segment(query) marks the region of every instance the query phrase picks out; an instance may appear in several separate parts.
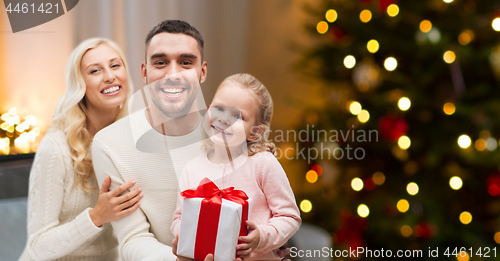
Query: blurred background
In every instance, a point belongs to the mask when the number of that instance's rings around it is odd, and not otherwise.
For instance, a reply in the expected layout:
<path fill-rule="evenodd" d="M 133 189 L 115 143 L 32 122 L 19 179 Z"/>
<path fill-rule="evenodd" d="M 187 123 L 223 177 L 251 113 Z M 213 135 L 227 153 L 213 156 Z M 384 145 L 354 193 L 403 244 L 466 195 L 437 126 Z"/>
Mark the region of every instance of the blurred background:
<path fill-rule="evenodd" d="M 144 85 L 140 76 L 140 66 L 144 58 L 144 41 L 147 31 L 164 19 L 183 19 L 200 30 L 205 39 L 205 55 L 208 66 L 207 80 L 202 86 L 206 102 L 210 102 L 219 83 L 227 76 L 241 72 L 253 74 L 269 88 L 275 104 L 271 136 L 278 146 L 278 157 L 288 175 L 305 223 L 314 224 L 310 231 L 320 239 L 313 247 L 297 239 L 296 244 L 312 250 L 327 246 L 337 250 L 361 247 L 390 250 L 394 256 L 397 250 L 422 250 L 422 257 L 404 257 L 411 260 L 431 260 L 428 250 L 439 248 L 439 260 L 468 260 L 497 259 L 497 246 L 500 242 L 500 155 L 498 148 L 500 135 L 500 1 L 452 0 L 399 1 L 393 0 L 258 0 L 166 1 L 85 0 L 61 17 L 36 27 L 13 34 L 3 4 L 0 10 L 0 202 L 0 223 L 13 225 L 0 227 L 0 235 L 15 235 L 0 242 L 0 254 L 21 252 L 25 242 L 25 200 L 32 157 L 50 122 L 57 102 L 65 90 L 64 78 L 67 58 L 77 44 L 90 37 L 107 37 L 117 42 L 125 50 L 136 91 Z M 361 255 L 357 258 L 341 257 L 334 260 L 381 260 L 385 258 Z M 292 260 L 319 260 L 312 257 Z"/>

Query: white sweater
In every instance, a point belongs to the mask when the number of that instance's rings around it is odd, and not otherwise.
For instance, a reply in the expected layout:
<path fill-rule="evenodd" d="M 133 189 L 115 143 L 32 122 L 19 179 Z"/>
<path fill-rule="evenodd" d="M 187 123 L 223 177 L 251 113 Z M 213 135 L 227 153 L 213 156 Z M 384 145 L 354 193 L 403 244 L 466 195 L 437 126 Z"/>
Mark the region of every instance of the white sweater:
<path fill-rule="evenodd" d="M 70 151 L 64 132 L 53 129 L 46 133 L 38 148 L 30 174 L 28 205 L 28 242 L 20 260 L 117 260 L 117 241 L 113 234 L 111 224 L 105 224 L 100 228 L 95 226 L 88 213 L 90 209 L 96 205 L 98 196 L 98 190 L 89 193 L 82 190 L 81 184 L 78 189 L 73 188 L 76 175 L 73 169 Z M 91 186 L 98 187 L 94 175 L 90 181 Z"/>
<path fill-rule="evenodd" d="M 134 178 L 137 182 L 130 190 L 141 186 L 144 196 L 141 200 L 140 208 L 129 215 L 112 223 L 113 228 L 119 242 L 119 250 L 120 258 L 124 260 L 168 260 L 175 261 L 176 257 L 172 253 L 171 244 L 174 237 L 170 230 L 178 192 L 178 181 L 177 176 L 188 161 L 200 154 L 201 128 L 197 129 L 188 135 L 175 137 L 167 137 L 157 132 L 151 127 L 146 119 L 144 110 L 139 110 L 99 131 L 94 138 L 92 150 L 94 169 L 100 186 L 107 175 L 111 177 L 111 190 Z"/>

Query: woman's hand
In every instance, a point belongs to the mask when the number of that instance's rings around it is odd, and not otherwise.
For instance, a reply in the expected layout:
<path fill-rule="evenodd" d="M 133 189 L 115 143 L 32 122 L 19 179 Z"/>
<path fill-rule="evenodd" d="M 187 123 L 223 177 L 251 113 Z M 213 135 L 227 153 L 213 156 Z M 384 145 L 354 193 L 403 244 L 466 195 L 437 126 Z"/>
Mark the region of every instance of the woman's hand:
<path fill-rule="evenodd" d="M 99 193 L 98 201 L 95 207 L 88 212 L 94 224 L 98 227 L 102 226 L 103 224 L 117 220 L 131 213 L 137 209 L 140 204 L 139 200 L 143 197 L 143 193 L 141 193 L 141 188 L 139 187 L 130 192 L 121 196 L 118 195 L 135 185 L 136 181 L 134 180 L 129 181 L 121 185 L 117 188 L 111 191 L 109 191 L 111 180 L 109 176 L 107 176 L 103 183 Z"/>
<path fill-rule="evenodd" d="M 177 250 L 178 240 L 179 235 L 177 234 L 172 242 L 172 251 L 175 256 L 176 254 L 177 258 L 176 257 L 176 261 L 195 261 L 195 259 L 185 258 L 187 257 L 178 256 L 177 255 Z M 214 258 L 212 254 L 208 254 L 205 258 L 204 261 L 213 261 Z"/>
<path fill-rule="evenodd" d="M 241 241 L 246 243 L 238 244 L 236 247 L 237 252 L 235 253 L 242 259 L 244 259 L 249 258 L 252 251 L 256 249 L 259 243 L 260 239 L 260 232 L 256 224 L 252 221 L 248 220 L 247 219 L 246 224 L 249 228 L 249 232 L 247 236 L 242 236 L 237 239 Z"/>

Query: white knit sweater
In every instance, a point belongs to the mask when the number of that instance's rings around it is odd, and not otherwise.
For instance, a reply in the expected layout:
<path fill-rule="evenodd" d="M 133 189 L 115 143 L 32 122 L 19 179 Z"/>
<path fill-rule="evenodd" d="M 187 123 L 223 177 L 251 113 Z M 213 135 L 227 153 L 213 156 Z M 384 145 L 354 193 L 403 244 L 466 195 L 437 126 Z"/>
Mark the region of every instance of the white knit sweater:
<path fill-rule="evenodd" d="M 105 224 L 101 227 L 96 227 L 89 216 L 89 210 L 97 204 L 98 190 L 89 193 L 84 191 L 80 185 L 78 189 L 73 188 L 76 175 L 73 169 L 70 151 L 64 132 L 53 129 L 46 133 L 40 144 L 30 173 L 28 207 L 28 242 L 20 260 L 114 260 L 118 259 L 117 248 L 117 241 L 114 235 L 110 224 Z M 92 186 L 97 187 L 97 182 L 94 175 L 89 182 Z"/>

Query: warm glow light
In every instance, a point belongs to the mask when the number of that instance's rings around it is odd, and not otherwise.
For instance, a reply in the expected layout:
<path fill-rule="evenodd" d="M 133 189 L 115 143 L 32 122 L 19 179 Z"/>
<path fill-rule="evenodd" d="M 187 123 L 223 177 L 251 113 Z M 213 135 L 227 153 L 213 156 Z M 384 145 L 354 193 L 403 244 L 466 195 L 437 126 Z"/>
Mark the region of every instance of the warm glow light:
<path fill-rule="evenodd" d="M 327 21 L 331 23 L 335 22 L 337 20 L 338 16 L 337 12 L 333 9 L 331 9 L 327 11 L 325 16 Z"/>
<path fill-rule="evenodd" d="M 411 227 L 407 225 L 405 225 L 401 227 L 401 233 L 404 237 L 408 237 L 412 235 L 413 232 Z"/>
<path fill-rule="evenodd" d="M 314 183 L 318 180 L 318 176 L 316 172 L 317 171 L 311 170 L 307 172 L 306 176 L 306 180 L 310 183 Z"/>
<path fill-rule="evenodd" d="M 349 55 L 347 56 L 346 56 L 344 60 L 344 64 L 346 68 L 350 69 L 354 67 L 356 63 L 356 60 L 354 56 L 350 55 Z"/>
<path fill-rule="evenodd" d="M 449 182 L 451 188 L 455 190 L 457 190 L 461 188 L 463 184 L 463 182 L 461 178 L 456 176 L 455 176 L 451 178 Z"/>
<path fill-rule="evenodd" d="M 450 64 L 454 62 L 456 58 L 456 56 L 454 52 L 449 50 L 444 53 L 443 58 L 446 63 Z"/>
<path fill-rule="evenodd" d="M 322 21 L 318 23 L 316 28 L 319 33 L 322 34 L 326 33 L 328 31 L 328 27 L 329 27 L 327 23 L 324 21 Z"/>
<path fill-rule="evenodd" d="M 446 3 L 450 3 L 454 1 L 453 0 L 442 0 Z"/>
<path fill-rule="evenodd" d="M 500 32 L 500 18 L 495 18 L 492 22 L 492 26 L 495 31 Z"/>
<path fill-rule="evenodd" d="M 302 212 L 307 213 L 311 211 L 312 209 L 312 204 L 309 200 L 305 199 L 301 201 L 300 206 L 301 211 L 304 211 Z"/>
<path fill-rule="evenodd" d="M 407 185 L 407 191 L 411 196 L 412 194 L 412 196 L 417 194 L 419 190 L 419 188 L 417 184 L 413 182 L 412 182 Z"/>
<path fill-rule="evenodd" d="M 419 27 L 422 32 L 425 33 L 429 32 L 432 28 L 432 23 L 428 20 L 423 20 L 420 24 L 420 26 Z"/>
<path fill-rule="evenodd" d="M 400 98 L 398 102 L 398 107 L 401 109 L 399 110 L 405 111 L 409 109 L 411 105 L 411 103 L 410 99 L 406 97 L 401 97 L 403 98 Z"/>
<path fill-rule="evenodd" d="M 401 149 L 405 150 L 409 148 L 411 144 L 411 139 L 410 141 L 409 137 L 405 136 L 401 136 L 398 140 L 398 145 Z"/>
<path fill-rule="evenodd" d="M 474 33 L 470 30 L 464 30 L 459 36 L 459 43 L 462 45 L 466 45 L 470 43 L 470 41 L 472 41 L 474 37 Z"/>
<path fill-rule="evenodd" d="M 469 256 L 467 252 L 465 251 L 463 251 L 459 253 L 457 257 L 457 261 L 469 261 Z"/>
<path fill-rule="evenodd" d="M 359 178 L 354 178 L 351 182 L 351 186 L 353 190 L 358 191 L 362 190 L 364 185 L 363 181 Z"/>
<path fill-rule="evenodd" d="M 465 149 L 469 147 L 471 144 L 471 140 L 469 136 L 464 134 L 465 135 L 461 135 L 458 139 L 458 144 L 461 148 Z"/>
<path fill-rule="evenodd" d="M 448 115 L 453 115 L 456 110 L 456 108 L 454 104 L 450 102 L 448 102 L 444 104 L 443 109 L 444 113 Z"/>
<path fill-rule="evenodd" d="M 394 17 L 398 15 L 399 11 L 399 7 L 395 4 L 392 4 L 388 6 L 387 11 L 388 15 L 392 17 Z"/>
<path fill-rule="evenodd" d="M 355 101 L 351 103 L 349 107 L 350 112 L 354 115 L 358 115 L 361 112 L 362 108 L 361 104 L 358 102 Z"/>
<path fill-rule="evenodd" d="M 494 238 L 495 242 L 498 244 L 500 244 L 500 232 L 496 232 L 498 233 L 495 233 Z"/>
<path fill-rule="evenodd" d="M 476 139 L 475 145 L 474 145 L 476 149 L 476 150 L 480 151 L 484 151 L 486 148 L 486 141 L 482 139 L 478 139 L 477 141 Z"/>
<path fill-rule="evenodd" d="M 363 218 L 364 218 L 368 216 L 370 211 L 369 212 L 369 208 L 364 204 L 360 204 L 357 209 L 358 215 Z"/>
<path fill-rule="evenodd" d="M 461 222 L 462 223 L 466 225 L 470 223 L 472 220 L 472 216 L 469 212 L 465 211 L 461 213 L 459 218 Z"/>
<path fill-rule="evenodd" d="M 358 115 L 358 120 L 362 123 L 364 123 L 368 121 L 370 117 L 370 115 L 368 111 L 366 110 L 361 110 L 359 114 Z"/>
<path fill-rule="evenodd" d="M 384 63 L 384 68 L 385 66 L 386 70 L 391 71 L 395 70 L 397 66 L 397 60 L 395 58 L 391 57 L 390 57 L 386 59 Z"/>
<path fill-rule="evenodd" d="M 360 20 L 365 23 L 369 22 L 371 20 L 372 16 L 372 15 L 371 11 L 370 11 L 366 9 L 364 10 L 360 13 Z"/>
<path fill-rule="evenodd" d="M 385 181 L 385 175 L 381 172 L 377 172 L 375 173 L 374 173 L 372 178 L 375 184 L 378 185 L 382 185 Z"/>
<path fill-rule="evenodd" d="M 410 206 L 408 201 L 404 199 L 400 199 L 402 200 L 399 200 L 397 204 L 397 208 L 400 212 L 404 213 L 408 210 Z"/>
<path fill-rule="evenodd" d="M 367 48 L 370 53 L 376 53 L 379 49 L 379 44 L 377 40 L 371 39 L 373 40 L 370 40 L 367 44 Z"/>

